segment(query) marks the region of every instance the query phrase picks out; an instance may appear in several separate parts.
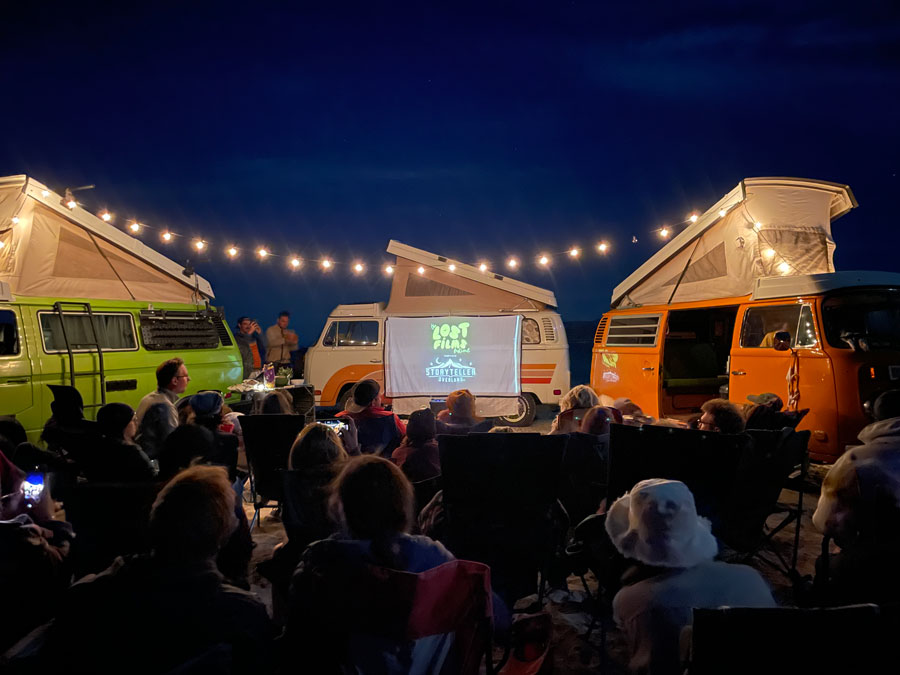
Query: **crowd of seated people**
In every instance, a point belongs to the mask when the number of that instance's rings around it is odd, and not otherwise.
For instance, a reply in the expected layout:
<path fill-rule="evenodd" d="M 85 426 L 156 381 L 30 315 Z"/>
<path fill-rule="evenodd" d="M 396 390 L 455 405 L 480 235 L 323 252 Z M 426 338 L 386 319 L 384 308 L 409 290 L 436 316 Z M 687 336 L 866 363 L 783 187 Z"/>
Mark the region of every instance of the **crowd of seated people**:
<path fill-rule="evenodd" d="M 253 542 L 234 478 L 238 438 L 217 392 L 196 394 L 180 405 L 163 391 L 157 397 L 171 403 L 179 421 L 153 450 L 154 460 L 136 442 L 136 412 L 118 402 L 99 409 L 96 424 L 85 419 L 80 398 L 62 389 L 44 433 L 47 450 L 30 445 L 17 421 L 0 418 L 0 575 L 8 592 L 6 601 L 21 611 L 0 614 L 0 650 L 8 650 L 10 668 L 21 661 L 33 672 L 64 668 L 82 672 L 169 672 L 183 666 L 251 670 L 331 672 L 352 666 L 363 672 L 403 672 L 420 649 L 444 650 L 449 636 L 442 634 L 424 642 L 357 634 L 341 592 L 344 580 L 380 567 L 420 574 L 454 560 L 454 553 L 441 543 L 443 510 L 440 490 L 427 505 L 416 504 L 412 483 L 441 479 L 438 435 L 481 432 L 473 395 L 465 389 L 455 393 L 453 411 L 435 417 L 430 408 L 413 412 L 406 425 L 383 407 L 377 383 L 362 381 L 354 390 L 341 434 L 325 424 L 308 424 L 293 443 L 285 471 L 285 500 L 296 507 L 283 509 L 286 540 L 258 570 L 272 582 L 272 617 L 248 589 Z M 691 624 L 693 607 L 773 607 L 773 595 L 756 569 L 717 561 L 720 548 L 707 519 L 698 515 L 692 491 L 678 480 L 642 480 L 612 504 L 597 503 L 607 545 L 620 559 L 611 610 L 627 646 L 631 673 L 681 673 L 686 655 L 681 631 Z M 808 606 L 833 606 L 859 602 L 900 603 L 900 586 L 894 569 L 900 550 L 900 391 L 882 393 L 873 407 L 875 421 L 858 435 L 863 444 L 843 454 L 826 476 L 813 522 L 829 542 L 816 566 L 816 578 L 796 599 Z M 77 482 L 159 483 L 160 489 L 149 516 L 149 551 L 117 558 L 110 567 L 73 582 L 70 552 L 73 533 L 54 508 L 51 477 L 42 499 L 27 499 L 30 472 L 42 468 L 50 475 L 77 466 Z M 583 384 L 570 392 L 551 433 L 588 434 L 607 448 L 613 424 L 687 426 L 683 420 L 652 419 L 627 397 L 606 404 Z M 720 398 L 702 406 L 699 429 L 737 435 L 745 429 L 793 429 L 806 413 L 785 410 L 779 397 L 763 393 L 743 408 Z M 495 595 L 494 614 L 500 618 L 507 609 Z M 491 433 L 513 432 L 509 427 L 493 427 Z"/>

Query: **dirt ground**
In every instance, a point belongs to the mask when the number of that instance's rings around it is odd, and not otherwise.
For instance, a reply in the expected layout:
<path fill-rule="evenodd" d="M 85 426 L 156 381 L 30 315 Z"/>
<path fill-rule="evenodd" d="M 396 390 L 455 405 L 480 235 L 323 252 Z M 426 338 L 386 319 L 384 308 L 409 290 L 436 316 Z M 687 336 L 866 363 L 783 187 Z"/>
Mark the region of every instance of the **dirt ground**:
<path fill-rule="evenodd" d="M 596 626 L 589 640 L 584 638 L 592 619 L 593 604 L 579 577 L 572 575 L 567 579 L 567 589 L 554 589 L 545 595 L 543 608 L 551 614 L 553 621 L 553 636 L 551 644 L 552 669 L 545 672 L 581 674 L 596 673 L 625 674 L 626 651 L 622 637 L 612 624 L 608 616 L 604 622 L 605 632 Z M 801 575 L 813 575 L 815 561 L 820 552 L 821 536 L 812 525 L 811 517 L 816 505 L 818 494 L 816 486 L 820 484 L 828 467 L 813 464 L 809 477 L 810 491 L 805 493 L 799 552 L 797 569 Z M 257 546 L 254 552 L 251 578 L 252 590 L 271 608 L 271 590 L 267 581 L 255 572 L 255 564 L 270 557 L 273 548 L 284 538 L 284 531 L 280 521 L 269 516 L 271 510 L 262 511 L 260 523 L 253 529 L 253 538 Z M 793 605 L 792 588 L 786 576 L 753 558 L 750 562 L 768 581 L 779 605 Z M 790 559 L 795 529 L 792 524 L 775 536 L 775 547 L 786 559 Z M 547 433 L 554 413 L 541 405 L 535 424 L 520 431 Z M 783 490 L 780 502 L 795 505 L 798 495 L 796 491 Z M 534 595 L 519 601 L 516 606 L 517 611 L 529 606 L 533 609 L 538 598 Z M 591 595 L 596 593 L 596 581 L 589 572 L 586 578 Z M 244 504 L 249 519 L 253 517 L 252 505 Z M 502 651 L 495 650 L 495 661 L 500 659 Z M 778 523 L 778 516 L 770 518 L 770 524 Z"/>

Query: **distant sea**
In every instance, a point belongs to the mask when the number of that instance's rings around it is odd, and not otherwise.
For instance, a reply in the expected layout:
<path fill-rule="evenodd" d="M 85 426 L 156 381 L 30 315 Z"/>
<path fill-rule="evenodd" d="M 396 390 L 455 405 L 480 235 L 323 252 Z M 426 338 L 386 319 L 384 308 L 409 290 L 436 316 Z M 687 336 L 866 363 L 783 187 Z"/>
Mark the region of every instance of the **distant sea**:
<path fill-rule="evenodd" d="M 566 331 L 569 347 L 571 382 L 572 386 L 589 383 L 590 369 L 594 336 L 599 321 L 577 321 L 563 322 Z"/>

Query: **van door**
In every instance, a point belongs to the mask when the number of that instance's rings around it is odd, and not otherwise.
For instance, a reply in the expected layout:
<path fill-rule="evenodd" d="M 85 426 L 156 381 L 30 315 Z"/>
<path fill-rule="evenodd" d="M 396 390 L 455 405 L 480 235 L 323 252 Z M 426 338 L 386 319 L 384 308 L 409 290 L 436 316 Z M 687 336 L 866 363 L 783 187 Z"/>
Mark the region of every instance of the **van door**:
<path fill-rule="evenodd" d="M 791 345 L 800 357 L 800 409 L 810 408 L 810 412 L 799 427 L 813 432 L 809 447 L 811 453 L 823 453 L 837 433 L 837 413 L 833 366 L 830 358 L 822 348 L 820 337 L 822 333 L 811 304 L 794 302 L 789 304 L 747 305 L 741 307 L 738 318 L 740 330 L 736 330 L 731 356 L 729 387 L 729 399 L 739 405 L 747 403 L 747 395 L 772 392 L 780 396 L 787 406 L 788 399 L 787 374 L 793 359 L 790 351 L 775 351 L 772 345 L 775 332 L 786 330 L 791 334 Z"/>
<path fill-rule="evenodd" d="M 19 415 L 33 406 L 32 366 L 25 339 L 25 332 L 22 328 L 22 317 L 17 307 L 5 306 L 0 309 L 0 415 Z"/>
<path fill-rule="evenodd" d="M 383 365 L 383 321 L 376 318 L 363 318 L 349 317 L 331 319 L 307 362 L 310 370 L 306 380 L 315 386 L 318 404 L 324 406 L 336 406 L 346 388 L 361 379 L 373 378 L 384 388 Z"/>

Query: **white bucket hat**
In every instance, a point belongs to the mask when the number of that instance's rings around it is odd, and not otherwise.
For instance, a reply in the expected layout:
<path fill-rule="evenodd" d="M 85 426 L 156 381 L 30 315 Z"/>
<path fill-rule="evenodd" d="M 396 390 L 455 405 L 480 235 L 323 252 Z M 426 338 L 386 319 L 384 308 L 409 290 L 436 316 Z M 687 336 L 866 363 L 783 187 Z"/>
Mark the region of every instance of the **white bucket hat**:
<path fill-rule="evenodd" d="M 707 519 L 697 515 L 694 498 L 687 486 L 678 480 L 651 479 L 638 482 L 630 492 L 616 500 L 608 512 L 605 524 L 606 530 L 617 549 L 625 556 L 653 566 L 688 568 L 714 558 L 718 551 L 718 544 L 711 532 L 711 524 Z"/>

